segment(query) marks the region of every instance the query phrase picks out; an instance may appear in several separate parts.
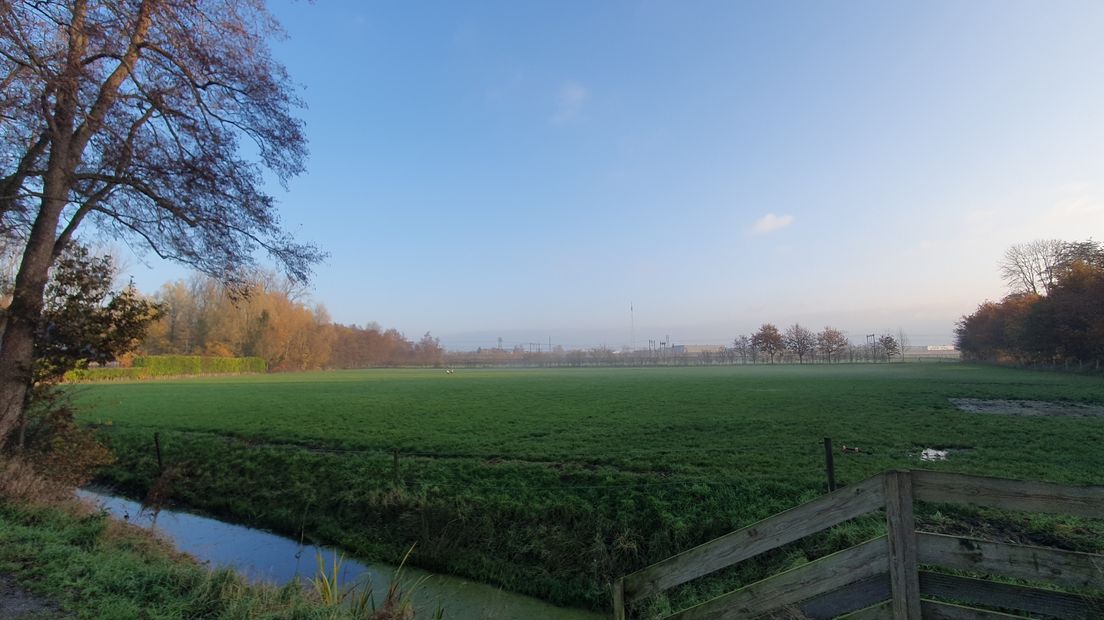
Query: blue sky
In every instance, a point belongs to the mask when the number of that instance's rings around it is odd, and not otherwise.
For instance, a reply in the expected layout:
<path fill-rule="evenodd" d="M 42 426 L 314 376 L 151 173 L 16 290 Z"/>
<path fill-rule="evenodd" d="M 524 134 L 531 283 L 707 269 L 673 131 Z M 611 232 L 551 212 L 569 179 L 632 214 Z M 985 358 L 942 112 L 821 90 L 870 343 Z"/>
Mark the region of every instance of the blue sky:
<path fill-rule="evenodd" d="M 996 264 L 1008 244 L 1043 237 L 1104 237 L 1104 3 L 1097 2 L 438 2 L 275 2 L 271 5 L 291 37 L 274 48 L 303 90 L 311 152 L 307 173 L 276 193 L 287 228 L 331 253 L 315 278 L 313 294 L 338 322 L 395 326 L 414 338 L 429 329 L 453 349 L 492 345 L 499 334 L 508 342 L 552 341 L 576 346 L 629 343 L 629 301 L 635 306 L 636 344 L 668 335 L 676 342 L 726 342 L 766 321 L 839 326 L 854 335 L 901 327 L 918 343 L 948 342 L 956 318 L 1003 291 Z M 147 292 L 186 272 L 150 259 L 132 266 L 137 284 Z"/>

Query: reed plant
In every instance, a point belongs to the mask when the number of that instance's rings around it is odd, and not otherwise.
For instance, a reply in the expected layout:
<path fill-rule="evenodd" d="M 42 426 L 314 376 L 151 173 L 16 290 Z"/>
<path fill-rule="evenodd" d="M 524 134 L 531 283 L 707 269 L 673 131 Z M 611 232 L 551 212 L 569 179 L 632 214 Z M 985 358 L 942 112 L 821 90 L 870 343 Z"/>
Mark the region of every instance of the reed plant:
<path fill-rule="evenodd" d="M 370 579 L 360 582 L 347 582 L 343 579 L 345 559 L 344 553 L 332 555 L 332 561 L 328 566 L 321 551 L 316 554 L 317 571 L 311 582 L 314 592 L 323 604 L 344 611 L 353 618 L 367 620 L 413 620 L 417 615 L 414 599 L 414 595 L 430 577 L 424 576 L 412 581 L 404 577 L 404 568 L 416 545 L 411 545 L 394 571 L 385 595 L 380 605 L 376 605 L 373 585 Z M 438 605 L 430 617 L 435 620 L 444 618 L 444 608 Z"/>

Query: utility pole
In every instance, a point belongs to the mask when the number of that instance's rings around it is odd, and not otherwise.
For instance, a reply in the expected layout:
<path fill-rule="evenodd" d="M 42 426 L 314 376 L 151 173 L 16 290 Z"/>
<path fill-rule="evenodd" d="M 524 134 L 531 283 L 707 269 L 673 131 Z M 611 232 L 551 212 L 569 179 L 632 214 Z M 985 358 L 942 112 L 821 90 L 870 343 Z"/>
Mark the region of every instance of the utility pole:
<path fill-rule="evenodd" d="M 630 300 L 630 350 L 635 352 L 635 331 L 634 310 L 632 302 Z"/>

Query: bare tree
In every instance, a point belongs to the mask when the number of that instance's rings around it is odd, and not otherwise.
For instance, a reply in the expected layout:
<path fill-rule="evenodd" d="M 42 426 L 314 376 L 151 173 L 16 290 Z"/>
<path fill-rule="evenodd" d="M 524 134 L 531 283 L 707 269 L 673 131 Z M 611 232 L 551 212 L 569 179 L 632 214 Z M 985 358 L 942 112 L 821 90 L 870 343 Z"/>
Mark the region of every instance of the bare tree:
<path fill-rule="evenodd" d="M 1065 242 L 1055 239 L 1046 239 L 1011 245 L 1006 251 L 1000 265 L 1000 272 L 1002 277 L 1013 292 L 1042 295 L 1049 291 L 1054 282 L 1055 270 L 1063 253 Z"/>
<path fill-rule="evenodd" d="M 740 335 L 735 338 L 733 342 L 733 349 L 736 354 L 740 356 L 741 362 L 746 364 L 752 351 L 753 347 L 750 338 L 745 335 Z"/>
<path fill-rule="evenodd" d="M 753 347 L 757 350 L 767 354 L 770 358 L 770 361 L 773 365 L 775 355 L 784 349 L 783 337 L 775 325 L 767 323 L 762 325 L 758 331 L 752 337 L 751 342 Z"/>
<path fill-rule="evenodd" d="M 70 2 L 7 0 L 0 3 L 0 232 L 19 241 L 21 260 L 14 284 L 8 322 L 0 344 L 0 444 L 7 437 L 25 405 L 37 322 L 50 269 L 82 225 L 93 224 L 101 231 L 235 285 L 246 280 L 257 250 L 266 251 L 294 280 L 305 280 L 320 252 L 292 240 L 280 227 L 273 199 L 262 190 L 265 169 L 283 182 L 302 171 L 306 150 L 301 122 L 293 115 L 301 103 L 290 88 L 285 69 L 270 56 L 265 40 L 283 34 L 261 0 L 74 0 Z"/>
<path fill-rule="evenodd" d="M 799 357 L 799 363 L 803 363 L 804 357 L 815 351 L 816 343 L 816 336 L 812 331 L 796 323 L 787 329 L 783 337 L 784 347 Z"/>
<path fill-rule="evenodd" d="M 834 356 L 838 362 L 840 357 L 849 347 L 849 343 L 843 332 L 827 325 L 817 336 L 817 346 L 821 353 L 827 357 L 830 364 Z"/>
<path fill-rule="evenodd" d="M 1000 273 L 1014 294 L 1019 293 L 1028 293 L 1038 295 L 1049 295 L 1056 283 L 1062 276 L 1067 275 L 1076 263 L 1082 263 L 1091 267 L 1099 268 L 1104 267 L 1104 244 L 1090 239 L 1086 241 L 1070 242 L 1054 239 L 1047 239 L 1018 244 L 1008 247 L 1000 264 Z"/>
<path fill-rule="evenodd" d="M 897 333 L 897 341 L 902 361 L 905 361 L 905 355 L 910 343 L 908 336 L 900 326 Z"/>

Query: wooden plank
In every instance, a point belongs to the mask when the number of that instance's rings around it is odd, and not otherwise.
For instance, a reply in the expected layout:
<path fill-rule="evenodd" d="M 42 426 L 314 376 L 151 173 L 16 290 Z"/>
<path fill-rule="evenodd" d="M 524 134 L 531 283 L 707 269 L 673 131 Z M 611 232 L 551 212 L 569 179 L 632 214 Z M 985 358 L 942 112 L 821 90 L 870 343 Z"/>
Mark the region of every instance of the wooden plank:
<path fill-rule="evenodd" d="M 822 595 L 801 602 L 797 607 L 805 617 L 814 620 L 833 618 L 888 601 L 891 597 L 890 582 L 888 572 L 874 577 L 857 581 Z"/>
<path fill-rule="evenodd" d="M 1067 551 L 1055 549 L 980 540 L 972 538 L 919 532 L 919 563 L 1002 576 L 1075 588 L 1095 589 L 1104 591 L 1104 555 Z"/>
<path fill-rule="evenodd" d="M 1104 618 L 1104 599 L 1066 593 L 1045 589 L 1001 583 L 968 577 L 921 571 L 920 576 L 921 593 L 925 597 L 931 596 L 958 601 L 964 603 L 1016 610 L 1048 617 L 1075 620 L 1084 620 Z"/>
<path fill-rule="evenodd" d="M 1099 518 L 1104 518 L 1104 486 L 1074 486 L 1040 482 L 1034 482 L 921 470 L 912 470 L 913 484 L 915 498 L 921 501 L 940 503 L 965 503 L 1002 509 Z"/>
<path fill-rule="evenodd" d="M 836 620 L 893 620 L 892 601 L 887 601 L 836 618 Z"/>
<path fill-rule="evenodd" d="M 913 497 L 910 471 L 892 471 L 886 473 L 884 477 L 890 577 L 894 617 L 898 620 L 921 620 L 919 583 L 917 569 L 917 539 L 913 509 Z"/>
<path fill-rule="evenodd" d="M 618 578 L 612 585 L 611 590 L 612 616 L 613 620 L 626 620 L 626 612 L 624 598 L 624 587 L 623 578 Z"/>
<path fill-rule="evenodd" d="M 925 620 L 1030 620 L 1025 616 L 1015 615 L 987 610 L 978 609 L 942 602 L 922 600 L 922 609 Z"/>
<path fill-rule="evenodd" d="M 713 540 L 671 557 L 624 577 L 626 602 L 638 600 L 747 559 L 880 508 L 884 502 L 882 474 L 852 486 L 846 487 Z"/>
<path fill-rule="evenodd" d="M 668 616 L 669 620 L 694 620 L 728 618 L 747 618 L 772 611 L 831 591 L 853 582 L 887 572 L 888 542 L 884 535 L 858 545 L 773 576 Z"/>

